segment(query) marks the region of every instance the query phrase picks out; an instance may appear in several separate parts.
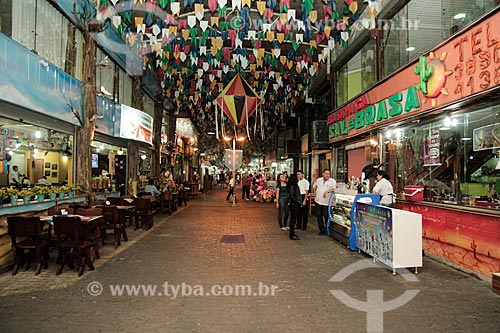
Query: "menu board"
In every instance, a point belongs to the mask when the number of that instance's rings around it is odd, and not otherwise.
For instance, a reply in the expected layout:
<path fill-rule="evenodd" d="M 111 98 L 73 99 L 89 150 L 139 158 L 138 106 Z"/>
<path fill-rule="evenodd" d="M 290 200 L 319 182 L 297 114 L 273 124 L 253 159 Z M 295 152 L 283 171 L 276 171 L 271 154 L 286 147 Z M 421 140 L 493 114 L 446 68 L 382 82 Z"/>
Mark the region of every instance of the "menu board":
<path fill-rule="evenodd" d="M 380 206 L 375 206 L 358 202 L 357 205 L 356 215 L 357 235 L 357 247 L 362 251 L 372 256 L 381 262 L 389 266 L 393 267 L 393 223 L 392 210 L 388 208 Z"/>

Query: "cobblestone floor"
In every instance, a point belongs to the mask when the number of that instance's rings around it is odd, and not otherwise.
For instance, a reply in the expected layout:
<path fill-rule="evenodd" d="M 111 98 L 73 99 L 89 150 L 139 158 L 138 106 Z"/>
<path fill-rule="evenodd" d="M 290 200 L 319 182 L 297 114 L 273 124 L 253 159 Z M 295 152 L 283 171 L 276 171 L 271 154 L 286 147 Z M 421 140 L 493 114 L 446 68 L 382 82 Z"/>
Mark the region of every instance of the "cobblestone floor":
<path fill-rule="evenodd" d="M 370 268 L 356 271 L 337 282 L 328 281 L 334 276 L 339 277 L 343 269 L 353 264 L 365 268 L 372 262 L 365 255 L 350 251 L 332 239 L 318 235 L 312 218 L 308 231 L 297 231 L 302 240 L 290 241 L 287 233 L 278 229 L 275 205 L 238 200 L 236 208 L 224 200 L 225 190 L 213 190 L 209 194 L 190 201 L 188 206 L 171 217 L 160 217 L 152 231 L 131 242 L 118 252 L 114 253 L 94 271 L 76 279 L 73 273 L 58 278 L 50 272 L 42 277 L 52 281 L 32 291 L 18 292 L 0 297 L 0 332 L 53 331 L 85 332 L 89 331 L 200 332 L 286 332 L 290 331 L 313 332 L 374 332 L 383 330 L 387 332 L 500 332 L 500 296 L 491 292 L 491 284 L 475 278 L 427 258 L 418 274 L 400 274 L 393 276 L 388 268 Z M 112 296 L 111 286 L 124 285 L 148 285 L 153 296 L 145 296 L 141 289 L 136 296 Z M 0 276 L 1 291 L 5 282 L 15 289 L 30 289 L 29 285 L 20 287 L 8 272 Z M 220 243 L 223 235 L 244 235 L 245 243 Z M 235 285 L 250 285 L 252 296 L 235 296 Z M 341 291 L 359 301 L 339 301 L 329 290 Z M 66 287 L 51 290 L 51 285 L 64 283 Z M 367 321 L 367 313 L 353 308 L 364 306 L 371 317 Z M 215 296 L 219 292 L 231 292 L 232 296 Z M 271 292 L 272 286 L 276 286 L 274 297 Z M 25 283 L 24 275 L 19 283 Z M 177 287 L 178 295 L 172 288 Z"/>

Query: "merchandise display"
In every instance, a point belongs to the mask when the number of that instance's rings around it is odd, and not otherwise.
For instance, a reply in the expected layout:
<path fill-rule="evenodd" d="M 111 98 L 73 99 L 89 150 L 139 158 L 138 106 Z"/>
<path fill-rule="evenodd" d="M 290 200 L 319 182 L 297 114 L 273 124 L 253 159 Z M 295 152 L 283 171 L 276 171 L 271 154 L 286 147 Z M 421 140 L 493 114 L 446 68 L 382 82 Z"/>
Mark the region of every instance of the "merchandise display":
<path fill-rule="evenodd" d="M 327 234 L 346 245 L 353 251 L 357 249 L 356 242 L 356 226 L 353 222 L 355 217 L 356 203 L 361 202 L 374 205 L 378 205 L 380 202 L 380 195 L 376 194 L 358 194 L 357 191 L 338 188 L 335 192 L 330 195 L 328 213 L 329 211 L 329 216 L 327 224 Z"/>
<path fill-rule="evenodd" d="M 355 219 L 357 228 L 357 247 L 362 251 L 373 257 L 377 260 L 392 268 L 395 275 L 395 268 L 415 267 L 415 274 L 417 271 L 417 267 L 422 267 L 422 216 L 419 214 L 383 206 L 378 206 L 357 202 Z"/>

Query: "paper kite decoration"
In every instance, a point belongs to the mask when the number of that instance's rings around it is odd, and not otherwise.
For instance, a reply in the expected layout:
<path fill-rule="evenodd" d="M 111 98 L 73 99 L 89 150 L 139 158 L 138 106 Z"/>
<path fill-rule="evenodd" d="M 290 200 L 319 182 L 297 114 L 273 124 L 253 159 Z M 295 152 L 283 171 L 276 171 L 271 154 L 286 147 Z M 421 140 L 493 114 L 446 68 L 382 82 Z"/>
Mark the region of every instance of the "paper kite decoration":
<path fill-rule="evenodd" d="M 250 115 L 256 110 L 258 105 L 261 103 L 261 99 L 244 78 L 237 74 L 224 89 L 216 99 L 217 104 L 236 126 L 240 126 L 243 125 Z"/>

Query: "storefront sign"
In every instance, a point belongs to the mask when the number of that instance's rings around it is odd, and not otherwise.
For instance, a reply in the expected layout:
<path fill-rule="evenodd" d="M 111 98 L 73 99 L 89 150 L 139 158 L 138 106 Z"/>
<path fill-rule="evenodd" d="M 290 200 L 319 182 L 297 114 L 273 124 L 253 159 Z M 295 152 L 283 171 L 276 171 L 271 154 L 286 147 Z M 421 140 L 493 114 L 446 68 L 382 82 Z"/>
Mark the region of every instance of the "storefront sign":
<path fill-rule="evenodd" d="M 357 112 L 364 109 L 365 107 L 369 105 L 369 99 L 367 94 L 363 94 L 363 95 L 357 98 L 352 102 L 337 111 L 333 113 L 328 116 L 328 125 L 339 121 L 347 118 L 353 115 Z"/>
<path fill-rule="evenodd" d="M 464 98 L 477 93 L 500 85 L 500 9 L 495 14 L 469 28 L 462 33 L 428 54 L 424 55 L 414 62 L 409 64 L 396 74 L 366 92 L 351 103 L 333 112 L 328 116 L 329 132 L 329 142 L 335 142 L 356 134 L 365 132 L 382 121 L 386 124 L 407 118 L 432 109 L 454 104 Z M 410 111 L 406 107 L 406 103 L 397 99 L 392 101 L 401 105 L 405 112 L 392 116 L 389 110 L 391 106 L 391 99 L 400 94 L 401 87 L 411 87 L 403 92 L 412 97 L 409 102 L 418 101 L 419 106 L 411 106 Z M 362 111 L 354 109 L 358 106 L 363 105 L 363 101 L 370 101 L 371 105 L 364 106 Z M 382 109 L 378 105 L 383 102 Z M 411 110 L 415 113 L 409 114 Z"/>
<path fill-rule="evenodd" d="M 441 165 L 440 150 L 440 144 L 439 129 L 431 129 L 429 132 L 429 136 L 424 138 L 423 154 L 424 152 L 423 166 L 430 166 Z"/>
<path fill-rule="evenodd" d="M 121 110 L 120 131 L 120 137 L 134 140 L 141 141 L 152 144 L 152 140 L 153 118 L 146 113 L 141 111 L 122 104 L 120 106 Z"/>
<path fill-rule="evenodd" d="M 496 123 L 494 124 L 474 129 L 473 132 L 473 150 L 476 151 L 491 149 L 496 148 L 500 148 L 500 123 Z"/>
<path fill-rule="evenodd" d="M 459 55 L 450 65 L 454 72 L 452 90 L 453 95 L 457 98 L 462 98 L 475 93 L 500 84 L 500 23 L 497 16 L 497 20 L 489 20 L 480 24 L 469 31 L 453 42 L 454 51 Z"/>
<path fill-rule="evenodd" d="M 369 105 L 362 110 L 357 112 L 353 115 L 349 112 L 342 109 L 338 111 L 342 112 L 338 115 L 332 114 L 328 121 L 340 120 L 329 124 L 329 138 L 334 138 L 345 135 L 348 135 L 350 130 L 359 130 L 369 125 L 373 125 L 409 112 L 419 109 L 421 105 L 419 95 L 415 86 L 411 86 L 403 91 L 395 94 L 375 104 Z"/>

